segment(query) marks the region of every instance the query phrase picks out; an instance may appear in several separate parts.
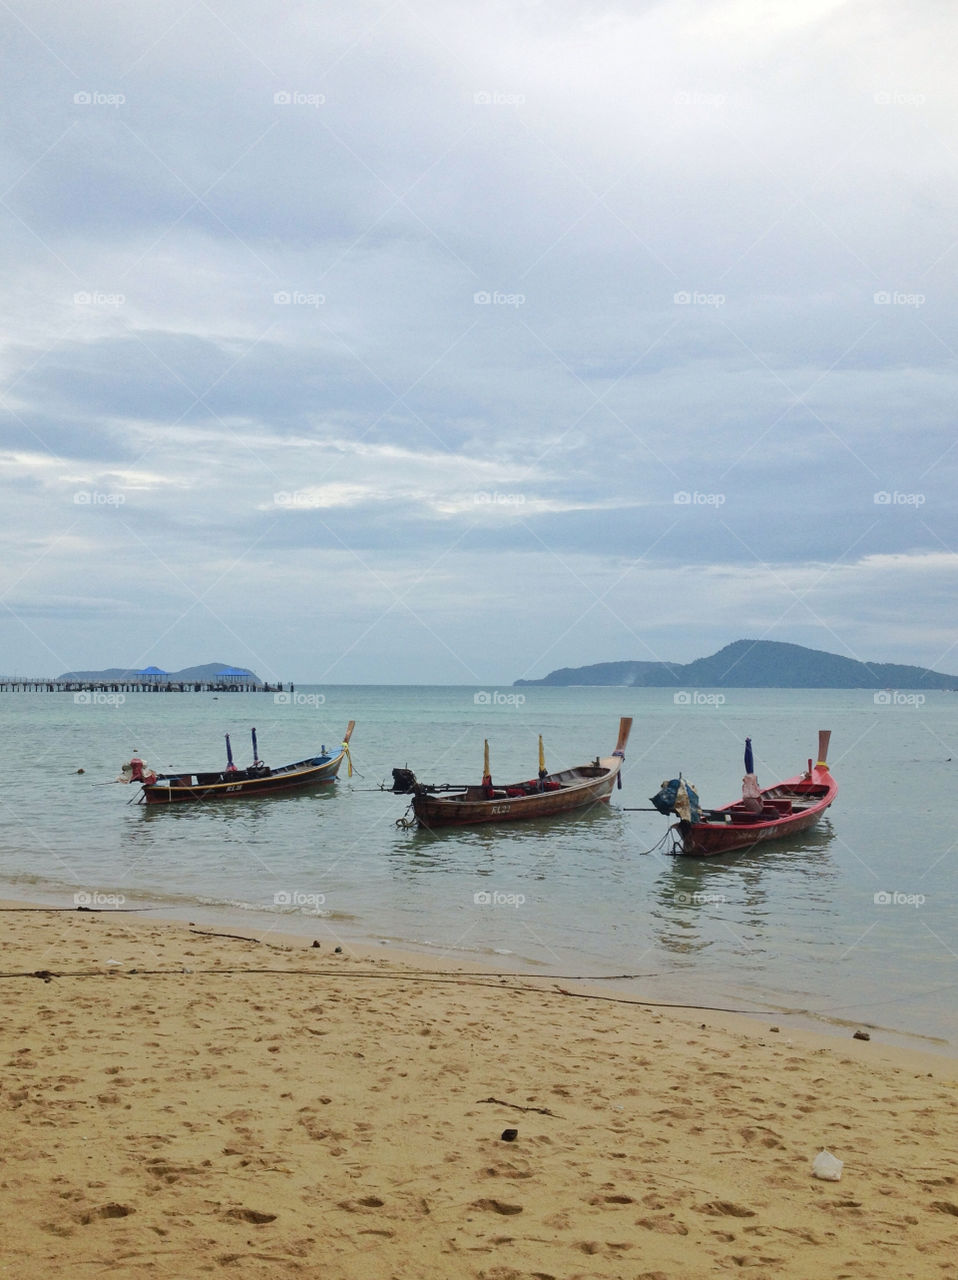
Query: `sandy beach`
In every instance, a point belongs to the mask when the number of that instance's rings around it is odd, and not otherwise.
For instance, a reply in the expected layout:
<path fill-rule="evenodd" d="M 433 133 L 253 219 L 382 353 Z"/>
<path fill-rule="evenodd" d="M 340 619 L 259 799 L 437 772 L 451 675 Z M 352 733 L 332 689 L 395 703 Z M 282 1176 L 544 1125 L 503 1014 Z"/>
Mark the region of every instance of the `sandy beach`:
<path fill-rule="evenodd" d="M 547 1279 L 589 1277 L 660 1280 L 743 1272 L 756 1280 L 953 1276 L 958 1208 L 958 1061 L 850 1038 L 827 1037 L 722 1014 L 663 1011 L 548 981 L 432 971 L 369 952 L 213 936 L 137 914 L 3 911 L 3 1075 L 0 1111 L 0 1203 L 4 1224 L 4 1274 L 23 1276 L 185 1277 L 208 1273 L 250 1277 Z M 824 1146 L 846 1163 L 838 1183 L 813 1178 L 811 1161 Z"/>

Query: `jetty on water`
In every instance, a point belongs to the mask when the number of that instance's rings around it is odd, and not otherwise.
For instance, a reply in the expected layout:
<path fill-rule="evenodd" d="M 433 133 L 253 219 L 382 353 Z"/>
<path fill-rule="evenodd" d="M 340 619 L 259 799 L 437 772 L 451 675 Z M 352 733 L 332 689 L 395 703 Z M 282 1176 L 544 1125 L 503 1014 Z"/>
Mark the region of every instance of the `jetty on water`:
<path fill-rule="evenodd" d="M 40 692 L 81 694 L 156 693 L 245 693 L 256 692 L 292 694 L 295 690 L 293 682 L 264 682 L 249 670 L 209 663 L 206 668 L 196 668 L 170 673 L 156 667 L 134 670 L 115 669 L 97 672 L 70 672 L 57 676 L 0 676 L 0 692 Z"/>
<path fill-rule="evenodd" d="M 111 692 L 138 693 L 184 692 L 189 693 L 212 692 L 216 693 L 257 692 L 273 693 L 282 692 L 295 693 L 294 684 L 256 682 L 242 683 L 235 681 L 223 682 L 206 680 L 202 681 L 172 681 L 162 682 L 133 679 L 100 681 L 68 680 L 40 677 L 0 676 L 0 692 L 103 693 Z"/>

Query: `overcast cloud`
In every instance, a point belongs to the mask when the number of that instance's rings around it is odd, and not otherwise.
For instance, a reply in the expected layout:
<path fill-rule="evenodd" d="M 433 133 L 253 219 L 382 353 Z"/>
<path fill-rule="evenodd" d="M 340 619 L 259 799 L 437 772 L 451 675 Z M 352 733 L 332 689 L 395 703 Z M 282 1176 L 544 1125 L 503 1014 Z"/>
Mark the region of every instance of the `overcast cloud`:
<path fill-rule="evenodd" d="M 140 5 L 14 3 L 5 6 L 2 243 L 4 307 L 0 456 L 3 497 L 0 671 L 35 674 L 85 667 L 230 661 L 280 680 L 478 682 L 540 676 L 555 667 L 634 657 L 688 661 L 742 635 L 799 642 L 859 657 L 956 669 L 958 118 L 953 62 L 958 22 L 950 3 L 722 0 L 616 6 L 594 3 L 276 5 L 178 0 Z"/>

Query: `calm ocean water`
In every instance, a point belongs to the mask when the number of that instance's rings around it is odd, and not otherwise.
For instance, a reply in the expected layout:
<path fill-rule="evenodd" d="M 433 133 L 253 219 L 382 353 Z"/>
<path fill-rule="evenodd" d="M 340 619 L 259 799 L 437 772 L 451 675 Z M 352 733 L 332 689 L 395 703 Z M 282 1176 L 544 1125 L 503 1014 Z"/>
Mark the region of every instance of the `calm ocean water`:
<path fill-rule="evenodd" d="M 441 956 L 554 974 L 641 975 L 614 984 L 636 996 L 748 1008 L 788 1009 L 958 1042 L 958 939 L 955 867 L 958 694 L 928 693 L 922 705 L 900 693 L 877 704 L 871 692 L 728 690 L 719 704 L 705 690 L 678 706 L 670 690 L 303 686 L 294 705 L 275 705 L 272 695 L 128 695 L 123 705 L 75 705 L 70 694 L 0 694 L 0 895 L 72 905 L 74 893 L 124 895 L 128 906 L 150 903 L 172 916 L 273 925 L 323 941 L 376 939 Z M 816 831 L 756 851 L 702 862 L 650 853 L 669 825 L 659 814 L 623 811 L 622 805 L 644 806 L 661 781 L 682 771 L 697 787 L 704 805 L 725 803 L 740 792 L 743 738 L 752 736 L 762 784 L 798 773 L 815 752 L 819 727 L 833 730 L 830 762 L 841 787 L 838 800 Z M 491 741 L 493 778 L 502 782 L 535 775 L 540 731 L 552 770 L 610 752 L 622 713 L 635 717 L 623 781 L 610 807 L 569 819 L 435 834 L 396 828 L 408 798 L 366 791 L 407 763 L 424 782 L 479 780 L 484 736 Z M 107 783 L 135 751 L 157 770 L 222 767 L 224 732 L 230 731 L 238 764 L 249 763 L 248 729 L 256 725 L 262 759 L 276 766 L 338 743 L 349 718 L 358 721 L 352 744 L 357 775 L 322 792 L 162 810 L 128 804 L 136 789 Z"/>

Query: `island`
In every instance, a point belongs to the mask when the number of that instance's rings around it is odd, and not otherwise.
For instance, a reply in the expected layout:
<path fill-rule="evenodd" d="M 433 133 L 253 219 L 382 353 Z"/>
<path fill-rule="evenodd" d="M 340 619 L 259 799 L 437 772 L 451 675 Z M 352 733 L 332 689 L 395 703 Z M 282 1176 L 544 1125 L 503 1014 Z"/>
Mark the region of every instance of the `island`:
<path fill-rule="evenodd" d="M 584 686 L 754 688 L 926 689 L 958 690 L 958 676 L 939 673 L 922 667 L 888 663 L 865 662 L 795 644 L 774 641 L 742 639 L 728 644 L 713 655 L 685 663 L 641 661 L 616 661 L 555 670 L 541 679 L 515 680 L 515 686 Z"/>
<path fill-rule="evenodd" d="M 97 671 L 73 671 L 64 673 L 55 678 L 59 682 L 131 682 L 165 684 L 175 684 L 195 682 L 210 684 L 217 683 L 226 684 L 263 685 L 262 681 L 250 670 L 225 663 L 207 663 L 169 672 L 154 666 L 139 668 L 110 668 Z"/>
<path fill-rule="evenodd" d="M 215 692 L 240 693 L 259 692 L 292 694 L 294 687 L 290 681 L 285 688 L 282 682 L 265 682 L 250 670 L 222 663 L 208 663 L 172 672 L 153 666 L 136 668 L 118 667 L 96 670 L 65 672 L 58 676 L 0 676 L 0 692 L 36 692 L 73 693 L 75 702 L 88 703 L 100 700 L 100 695 L 116 695 L 130 693 Z M 114 698 L 113 705 L 119 705 Z"/>

